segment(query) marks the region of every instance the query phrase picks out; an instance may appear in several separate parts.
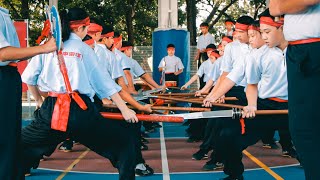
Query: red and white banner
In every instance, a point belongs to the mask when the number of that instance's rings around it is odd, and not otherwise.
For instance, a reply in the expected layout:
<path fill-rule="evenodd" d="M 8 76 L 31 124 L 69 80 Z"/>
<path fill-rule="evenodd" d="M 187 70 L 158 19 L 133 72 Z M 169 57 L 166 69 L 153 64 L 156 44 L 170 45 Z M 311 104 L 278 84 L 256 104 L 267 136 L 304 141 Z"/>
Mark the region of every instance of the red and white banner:
<path fill-rule="evenodd" d="M 15 21 L 14 24 L 15 27 L 17 32 L 20 43 L 20 47 L 27 47 L 28 45 L 28 20 L 23 20 L 25 21 Z M 22 74 L 28 63 L 28 61 L 20 61 L 18 64 L 18 70 L 20 74 Z M 23 82 L 22 88 L 22 92 L 26 92 L 27 90 L 27 85 L 24 83 Z"/>

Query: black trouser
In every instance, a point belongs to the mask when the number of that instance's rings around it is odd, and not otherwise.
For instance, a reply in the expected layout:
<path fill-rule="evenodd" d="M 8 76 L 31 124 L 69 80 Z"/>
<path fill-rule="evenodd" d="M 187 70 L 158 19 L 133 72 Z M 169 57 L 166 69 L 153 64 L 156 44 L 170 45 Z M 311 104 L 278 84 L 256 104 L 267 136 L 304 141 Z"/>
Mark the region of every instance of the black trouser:
<path fill-rule="evenodd" d="M 205 138 L 203 142 L 200 147 L 202 149 L 206 149 L 210 150 L 213 148 L 215 153 L 211 154 L 211 158 L 218 162 L 222 162 L 223 160 L 223 149 L 220 148 L 221 140 L 219 139 L 220 133 L 225 124 L 232 120 L 231 118 L 217 118 L 213 119 L 210 119 L 207 125 Z M 231 101 L 232 104 L 241 105 L 247 105 L 246 96 L 244 91 L 244 87 L 240 86 L 234 86 L 233 88 L 228 91 L 228 93 L 226 93 L 226 97 L 235 97 L 239 100 L 235 101 Z M 215 110 L 224 110 L 229 108 L 217 107 L 212 108 Z"/>
<path fill-rule="evenodd" d="M 208 119 L 206 118 L 203 118 L 199 119 L 191 119 L 189 120 L 190 124 L 189 123 L 188 131 L 190 138 L 196 139 L 199 140 L 203 139 L 205 134 L 205 130 Z M 201 104 L 194 104 L 194 103 L 190 106 L 193 107 L 202 107 Z"/>
<path fill-rule="evenodd" d="M 280 142 L 284 148 L 292 147 L 292 145 L 288 129 L 288 115 L 271 115 L 265 116 L 261 115 L 253 119 L 245 119 L 245 134 L 241 136 L 241 128 L 239 120 L 226 120 L 220 123 L 221 129 L 219 136 L 219 151 L 222 152 L 222 156 L 225 162 L 224 172 L 229 175 L 235 177 L 240 175 L 244 172 L 244 167 L 242 161 L 242 151 L 249 146 L 254 144 L 262 138 L 267 131 L 276 129 L 279 130 L 281 140 Z M 258 103 L 257 107 L 261 110 L 266 109 L 274 109 L 276 110 L 287 109 L 288 103 L 283 103 L 277 102 L 266 99 L 258 99 Z"/>
<path fill-rule="evenodd" d="M 316 180 L 320 179 L 320 174 L 318 168 L 318 157 L 320 149 L 320 133 L 319 129 L 320 125 L 318 110 L 318 104 L 320 101 L 319 91 L 320 93 L 320 61 L 319 56 L 320 42 L 315 43 L 290 46 L 288 46 L 287 55 L 287 70 L 288 84 L 289 106 L 289 122 L 291 135 L 305 171 L 306 180 Z"/>
<path fill-rule="evenodd" d="M 179 86 L 179 75 L 175 75 L 174 73 L 169 73 L 165 74 L 165 81 L 176 81 L 177 82 L 177 86 Z"/>
<path fill-rule="evenodd" d="M 200 119 L 196 119 L 194 120 L 190 119 L 189 122 L 190 122 L 188 130 L 187 130 L 190 136 L 191 137 L 195 139 L 203 139 L 205 135 L 206 128 L 208 120 L 207 118 L 204 118 Z M 192 102 L 191 107 L 202 107 L 202 105 L 200 104 L 195 104 L 193 103 Z M 200 84 L 200 89 L 202 89 L 203 88 L 205 84 L 201 84 L 201 81 Z"/>
<path fill-rule="evenodd" d="M 119 171 L 119 179 L 124 180 L 130 180 L 135 179 L 135 174 L 134 170 L 136 163 L 135 136 L 132 136 L 134 129 L 124 121 L 119 121 L 104 119 L 100 114 L 95 106 L 87 96 L 81 95 L 82 98 L 88 107 L 88 109 L 84 111 L 72 100 L 70 107 L 70 111 L 67 132 L 56 131 L 51 129 L 51 118 L 56 99 L 51 97 L 46 98 L 34 121 L 22 130 L 23 154 L 23 164 L 26 171 L 32 167 L 37 167 L 39 163 L 39 159 L 53 148 L 63 141 L 68 137 L 76 139 L 81 143 L 100 155 L 110 160 L 114 167 L 116 167 Z"/>
<path fill-rule="evenodd" d="M 274 136 L 275 131 L 271 129 L 272 130 L 268 131 L 263 135 L 261 141 L 262 139 L 263 144 L 273 144 L 275 143 Z"/>
<path fill-rule="evenodd" d="M 130 127 L 133 131 L 133 133 L 131 135 L 135 137 L 135 141 L 136 159 L 136 164 L 143 163 L 145 163 L 145 161 L 142 155 L 141 146 L 142 146 L 141 137 L 141 121 L 135 124 L 127 124 L 127 125 L 132 127 Z M 94 98 L 94 103 L 96 107 L 99 111 L 100 112 L 115 112 L 119 113 L 121 112 L 117 109 L 109 109 L 103 108 L 102 104 L 103 104 L 101 100 L 95 95 Z M 144 100 L 142 101 L 146 101 L 148 100 Z"/>
<path fill-rule="evenodd" d="M 7 180 L 24 179 L 24 175 L 21 170 L 20 164 L 21 160 L 20 152 L 21 148 L 20 144 L 21 138 L 22 105 L 21 101 L 22 87 L 20 75 L 16 67 L 4 66 L 5 67 L 0 66 L 0 94 L 1 98 L 0 103 L 0 161 L 0 180 Z"/>

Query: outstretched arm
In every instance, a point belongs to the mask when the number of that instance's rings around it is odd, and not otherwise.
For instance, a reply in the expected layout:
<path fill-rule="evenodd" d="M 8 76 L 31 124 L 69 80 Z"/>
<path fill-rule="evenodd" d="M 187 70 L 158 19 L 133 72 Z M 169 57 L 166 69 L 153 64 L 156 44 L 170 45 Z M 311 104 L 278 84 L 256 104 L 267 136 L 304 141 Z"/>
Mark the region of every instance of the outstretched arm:
<path fill-rule="evenodd" d="M 182 90 L 187 89 L 187 87 L 191 85 L 192 83 L 198 79 L 198 75 L 196 74 L 193 76 L 192 77 L 186 84 L 181 87 Z"/>
<path fill-rule="evenodd" d="M 48 53 L 56 50 L 57 49 L 54 38 L 51 38 L 48 42 L 42 45 L 38 46 L 31 47 L 25 48 L 19 48 L 10 46 L 6 47 L 0 48 L 0 63 L 1 61 L 3 62 L 7 61 L 20 60 L 27 59 L 39 54 Z"/>
<path fill-rule="evenodd" d="M 275 16 L 279 16 L 285 14 L 293 14 L 301 12 L 305 10 L 309 7 L 320 3 L 320 0 L 270 0 L 269 8 L 270 10 L 271 15 Z"/>

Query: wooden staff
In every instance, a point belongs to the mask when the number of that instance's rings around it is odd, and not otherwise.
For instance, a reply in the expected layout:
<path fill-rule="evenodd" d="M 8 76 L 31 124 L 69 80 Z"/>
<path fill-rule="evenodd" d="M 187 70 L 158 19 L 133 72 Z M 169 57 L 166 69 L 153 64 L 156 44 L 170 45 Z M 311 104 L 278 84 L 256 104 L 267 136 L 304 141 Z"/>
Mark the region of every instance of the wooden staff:
<path fill-rule="evenodd" d="M 239 100 L 235 97 L 225 97 L 224 100 L 227 101 L 236 101 Z M 189 100 L 190 99 L 191 100 L 202 101 L 205 99 L 203 98 L 186 98 Z"/>
<path fill-rule="evenodd" d="M 153 110 L 164 110 L 181 111 L 185 111 L 196 112 L 211 111 L 211 109 L 209 108 L 201 108 L 185 107 L 175 107 L 159 106 L 154 106 L 150 108 Z M 112 105 L 105 105 L 107 104 L 103 105 L 103 107 L 110 108 L 119 108 L 115 105 L 111 104 Z M 131 109 L 137 109 L 131 106 L 127 106 Z"/>
<path fill-rule="evenodd" d="M 158 122 L 164 122 L 177 123 L 181 123 L 185 120 L 184 119 L 183 117 L 173 116 L 166 116 L 152 115 L 148 115 L 136 114 L 137 117 L 139 121 L 143 121 Z M 104 118 L 116 120 L 124 120 L 124 119 L 121 113 L 114 113 L 104 112 L 100 112 L 100 113 Z"/>
<path fill-rule="evenodd" d="M 175 98 L 178 96 L 184 97 L 187 96 L 195 96 L 195 93 L 173 93 L 169 94 L 168 93 L 164 94 L 153 94 L 151 95 L 158 96 L 162 96 L 160 97 L 166 96 L 164 97 L 171 96 L 175 96 Z M 235 97 L 225 97 L 225 100 L 230 101 L 234 101 L 239 100 Z M 208 95 L 208 93 L 205 93 L 201 94 L 201 96 L 204 95 Z"/>
<path fill-rule="evenodd" d="M 152 95 L 159 96 L 193 96 L 196 94 L 194 93 L 168 93 L 162 94 L 156 93 Z M 206 94 L 200 94 L 202 95 L 206 95 L 209 93 L 204 93 Z"/>
<path fill-rule="evenodd" d="M 187 102 L 197 104 L 203 104 L 203 102 L 202 101 L 194 100 L 182 99 L 178 98 L 168 97 L 158 96 L 159 99 L 171 100 L 179 102 Z M 222 107 L 237 108 L 242 109 L 244 106 L 229 104 L 215 103 L 211 103 L 213 107 L 214 106 Z"/>
<path fill-rule="evenodd" d="M 288 114 L 288 110 L 258 110 L 254 113 L 257 115 L 284 115 Z"/>

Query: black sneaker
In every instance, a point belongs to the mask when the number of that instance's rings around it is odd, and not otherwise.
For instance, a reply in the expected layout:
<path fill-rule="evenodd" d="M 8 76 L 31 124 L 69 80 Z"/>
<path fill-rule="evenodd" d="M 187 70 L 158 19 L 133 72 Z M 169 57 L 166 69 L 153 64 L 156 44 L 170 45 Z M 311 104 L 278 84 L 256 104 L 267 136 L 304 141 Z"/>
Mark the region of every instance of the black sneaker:
<path fill-rule="evenodd" d="M 162 128 L 162 126 L 158 123 L 153 123 L 152 126 L 154 128 Z"/>
<path fill-rule="evenodd" d="M 190 125 L 190 121 L 189 120 L 185 121 L 182 125 L 183 126 L 189 126 Z"/>
<path fill-rule="evenodd" d="M 275 143 L 272 143 L 268 144 L 263 144 L 263 146 L 262 147 L 270 149 L 277 149 L 280 147 Z"/>
<path fill-rule="evenodd" d="M 152 126 L 152 128 L 147 128 L 145 129 L 145 133 L 148 133 L 146 134 L 150 133 L 155 132 L 155 130 Z"/>
<path fill-rule="evenodd" d="M 242 174 L 241 176 L 235 177 L 229 176 L 224 178 L 220 178 L 220 180 L 244 180 L 244 178 Z"/>
<path fill-rule="evenodd" d="M 60 145 L 58 149 L 63 152 L 71 152 L 72 151 L 72 147 L 66 146 L 63 144 L 61 145 Z"/>
<path fill-rule="evenodd" d="M 150 136 L 144 132 L 141 132 L 141 136 L 145 138 L 149 138 Z"/>
<path fill-rule="evenodd" d="M 285 157 L 293 158 L 297 158 L 297 154 L 295 149 L 291 148 L 288 150 L 283 150 L 282 152 L 282 156 Z"/>
<path fill-rule="evenodd" d="M 31 172 L 30 168 L 26 169 L 25 169 L 24 173 L 25 177 L 31 176 Z"/>
<path fill-rule="evenodd" d="M 141 142 L 145 144 L 148 144 L 150 142 L 148 140 L 143 137 L 141 137 Z"/>
<path fill-rule="evenodd" d="M 208 153 L 207 155 L 208 151 L 201 149 L 192 155 L 192 159 L 197 160 L 207 159 L 208 157 Z"/>
<path fill-rule="evenodd" d="M 201 140 L 202 139 L 191 137 L 190 136 L 187 140 L 188 143 L 200 142 Z"/>
<path fill-rule="evenodd" d="M 41 157 L 39 161 L 42 162 L 40 161 L 45 161 L 45 159 L 43 155 L 42 158 Z"/>
<path fill-rule="evenodd" d="M 147 150 L 148 150 L 148 146 L 142 143 L 141 148 L 142 151 Z"/>
<path fill-rule="evenodd" d="M 135 170 L 135 174 L 138 176 L 149 176 L 154 174 L 154 170 L 148 165 L 146 164 L 140 164 L 136 166 Z"/>
<path fill-rule="evenodd" d="M 207 162 L 206 163 L 202 168 L 203 171 L 212 171 L 218 169 L 222 169 L 224 168 L 224 164 L 219 162 L 215 162 L 212 160 L 211 160 Z"/>

